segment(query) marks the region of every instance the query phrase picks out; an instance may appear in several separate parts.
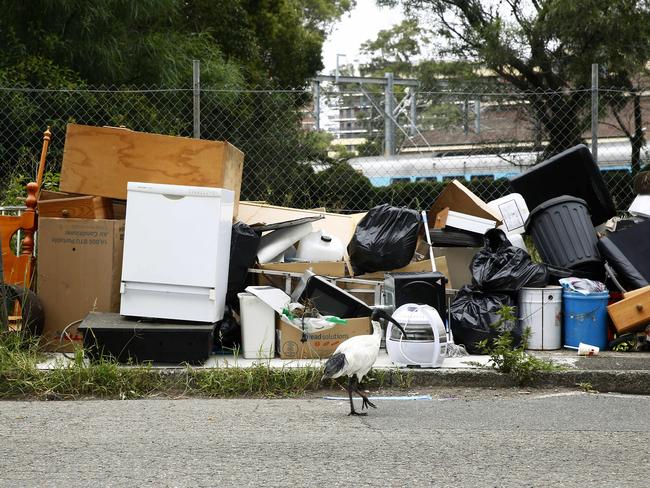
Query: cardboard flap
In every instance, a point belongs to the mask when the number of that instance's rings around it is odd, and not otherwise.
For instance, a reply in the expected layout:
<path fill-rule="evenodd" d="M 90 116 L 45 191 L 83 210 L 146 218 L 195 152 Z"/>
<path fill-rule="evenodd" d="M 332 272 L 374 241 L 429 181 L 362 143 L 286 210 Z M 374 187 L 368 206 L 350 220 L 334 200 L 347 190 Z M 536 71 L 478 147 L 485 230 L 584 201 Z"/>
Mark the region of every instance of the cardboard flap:
<path fill-rule="evenodd" d="M 429 226 L 434 227 L 435 222 L 432 222 L 432 216 L 437 216 L 440 211 L 447 207 L 451 210 L 487 219 L 496 221 L 498 226 L 502 223 L 500 215 L 494 211 L 482 200 L 474 194 L 457 180 L 454 180 L 445 187 L 432 206 L 429 212 Z"/>

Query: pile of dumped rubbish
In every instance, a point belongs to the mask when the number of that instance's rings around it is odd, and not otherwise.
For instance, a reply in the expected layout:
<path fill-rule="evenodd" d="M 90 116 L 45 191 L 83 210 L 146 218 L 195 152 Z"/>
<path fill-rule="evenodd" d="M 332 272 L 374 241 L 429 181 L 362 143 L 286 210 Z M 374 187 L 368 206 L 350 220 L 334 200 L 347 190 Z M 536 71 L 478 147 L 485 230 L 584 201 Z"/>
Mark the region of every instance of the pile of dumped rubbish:
<path fill-rule="evenodd" d="M 448 355 L 481 353 L 479 342 L 509 331 L 516 347 L 525 336 L 527 348 L 545 350 L 565 348 L 592 352 L 627 344 L 629 349 L 645 349 L 650 310 L 650 178 L 643 172 L 635 180 L 637 195 L 626 216 L 619 216 L 589 149 L 580 144 L 537 165 L 510 180 L 512 193 L 485 203 L 459 181 L 450 181 L 429 209 L 409 209 L 383 204 L 354 215 L 274 206 L 258 202 L 239 201 L 244 154 L 229 144 L 70 124 L 68 128 L 61 178 L 61 193 L 40 192 L 38 206 L 37 300 L 42 304 L 41 324 L 29 324 L 54 352 L 84 346 L 91 356 L 109 355 L 122 361 L 202 362 L 211 354 L 240 354 L 245 358 L 327 358 L 345 338 L 370 333 L 372 309 L 382 308 L 408 331 L 405 338 L 397 328 L 385 329 L 382 344 L 395 364 L 438 368 Z"/>

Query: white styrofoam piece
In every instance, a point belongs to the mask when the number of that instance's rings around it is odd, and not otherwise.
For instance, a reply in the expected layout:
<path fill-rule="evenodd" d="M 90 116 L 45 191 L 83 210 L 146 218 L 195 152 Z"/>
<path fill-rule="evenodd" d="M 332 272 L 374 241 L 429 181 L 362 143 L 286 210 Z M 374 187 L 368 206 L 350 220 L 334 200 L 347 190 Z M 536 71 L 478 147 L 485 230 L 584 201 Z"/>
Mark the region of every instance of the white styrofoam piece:
<path fill-rule="evenodd" d="M 308 222 L 295 226 L 276 230 L 264 235 L 261 239 L 258 249 L 258 259 L 261 264 L 270 263 L 277 256 L 283 253 L 295 243 L 312 232 L 312 223 Z"/>
<path fill-rule="evenodd" d="M 267 359 L 275 357 L 275 311 L 256 296 L 247 292 L 238 294 L 240 309 L 242 348 L 242 354 L 245 359 Z"/>
<path fill-rule="evenodd" d="M 448 213 L 447 219 L 445 225 L 451 227 L 482 234 L 496 226 L 496 221 L 491 220 L 450 210 Z"/>
<path fill-rule="evenodd" d="M 215 188 L 128 182 L 122 275 L 122 290 L 120 311 L 121 315 L 199 321 L 213 323 L 223 318 L 228 275 L 234 194 L 231 190 Z"/>
<path fill-rule="evenodd" d="M 630 214 L 639 217 L 650 218 L 650 195 L 646 194 L 638 194 L 635 198 L 628 210 Z"/>
<path fill-rule="evenodd" d="M 525 232 L 524 226 L 529 214 L 529 210 L 523 197 L 518 193 L 513 193 L 487 203 L 488 207 L 499 214 L 503 223 L 499 228 L 508 234 L 520 234 Z"/>

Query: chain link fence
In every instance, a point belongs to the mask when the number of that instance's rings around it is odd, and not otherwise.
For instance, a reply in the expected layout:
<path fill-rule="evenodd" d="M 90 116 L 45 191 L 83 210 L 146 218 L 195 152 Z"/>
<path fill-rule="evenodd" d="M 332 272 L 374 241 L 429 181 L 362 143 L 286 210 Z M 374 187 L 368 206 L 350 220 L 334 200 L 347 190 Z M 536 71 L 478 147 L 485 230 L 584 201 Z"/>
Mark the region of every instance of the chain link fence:
<path fill-rule="evenodd" d="M 35 178 L 44 130 L 50 124 L 53 135 L 47 162 L 47 185 L 55 187 L 62 162 L 66 123 L 93 125 L 124 126 L 133 130 L 191 137 L 198 128 L 202 139 L 227 140 L 246 153 L 241 198 L 301 208 L 325 207 L 337 211 L 362 211 L 381 203 L 427 209 L 449 179 L 460 179 L 485 201 L 509 193 L 508 179 L 552 155 L 580 143 L 587 144 L 596 155 L 604 178 L 619 211 L 625 211 L 633 198 L 632 175 L 648 164 L 644 133 L 644 121 L 650 117 L 650 98 L 642 91 L 610 90 L 582 90 L 555 92 L 515 92 L 501 88 L 497 90 L 418 92 L 395 86 L 391 115 L 385 114 L 386 93 L 379 88 L 349 86 L 319 85 L 316 98 L 311 90 L 237 91 L 200 88 L 200 107 L 193 103 L 193 90 L 128 87 L 74 90 L 52 90 L 0 87 L 0 202 L 13 205 L 24 192 L 24 185 Z M 385 155 L 387 142 L 395 154 Z M 201 127 L 193 125 L 196 114 Z"/>

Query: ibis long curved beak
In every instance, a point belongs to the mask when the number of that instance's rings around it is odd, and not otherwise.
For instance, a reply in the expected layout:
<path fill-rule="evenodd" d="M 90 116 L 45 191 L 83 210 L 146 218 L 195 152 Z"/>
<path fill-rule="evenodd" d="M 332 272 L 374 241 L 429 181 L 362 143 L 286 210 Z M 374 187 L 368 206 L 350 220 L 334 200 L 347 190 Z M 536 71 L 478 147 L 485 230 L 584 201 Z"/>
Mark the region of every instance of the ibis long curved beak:
<path fill-rule="evenodd" d="M 407 335 L 405 331 L 401 325 L 387 313 L 383 310 L 379 309 L 374 309 L 372 313 L 371 319 L 376 321 L 382 318 L 387 320 L 393 323 L 402 333 L 404 341 L 408 339 Z"/>

